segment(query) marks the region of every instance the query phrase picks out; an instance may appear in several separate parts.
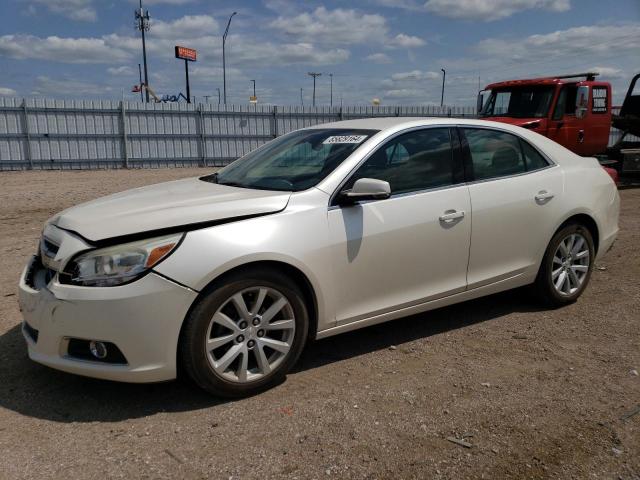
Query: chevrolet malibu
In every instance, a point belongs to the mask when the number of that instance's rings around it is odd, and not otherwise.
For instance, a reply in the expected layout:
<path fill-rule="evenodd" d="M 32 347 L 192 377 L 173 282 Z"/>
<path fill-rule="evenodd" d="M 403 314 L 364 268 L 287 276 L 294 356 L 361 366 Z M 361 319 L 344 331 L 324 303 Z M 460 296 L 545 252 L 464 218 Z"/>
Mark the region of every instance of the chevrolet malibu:
<path fill-rule="evenodd" d="M 308 341 L 526 285 L 550 307 L 575 301 L 587 286 L 595 261 L 610 248 L 618 232 L 619 195 L 613 182 L 594 158 L 582 158 L 550 140 L 520 127 L 475 120 L 380 118 L 339 122 L 302 129 L 277 138 L 213 174 L 134 189 L 85 203 L 57 214 L 46 223 L 37 254 L 27 264 L 20 281 L 20 304 L 24 319 L 22 327 L 31 359 L 56 369 L 97 378 L 131 382 L 154 382 L 174 379 L 180 369 L 204 389 L 218 396 L 241 396 L 256 393 L 283 380 Z"/>

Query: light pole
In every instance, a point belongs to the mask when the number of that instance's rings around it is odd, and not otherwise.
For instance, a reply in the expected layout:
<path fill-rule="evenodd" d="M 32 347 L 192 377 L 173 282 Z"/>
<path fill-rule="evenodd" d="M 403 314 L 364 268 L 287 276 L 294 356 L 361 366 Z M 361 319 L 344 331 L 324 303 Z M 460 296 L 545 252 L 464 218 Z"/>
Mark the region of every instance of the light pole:
<path fill-rule="evenodd" d="M 441 96 L 441 108 L 443 107 L 444 93 L 445 84 L 446 74 L 446 70 L 442 68 L 441 69 L 441 70 L 443 73 L 442 87 Z"/>
<path fill-rule="evenodd" d="M 333 103 L 333 88 L 332 83 L 333 73 L 329 73 L 330 81 L 330 107 L 332 107 Z"/>
<path fill-rule="evenodd" d="M 215 88 L 217 89 L 218 99 L 218 105 L 220 105 L 221 101 L 221 92 L 219 87 Z"/>
<path fill-rule="evenodd" d="M 313 89 L 312 106 L 315 107 L 316 103 L 315 104 L 316 94 L 316 77 L 323 75 L 320 73 L 312 72 L 308 72 L 308 75 L 313 77 Z"/>
<path fill-rule="evenodd" d="M 225 48 L 226 40 L 232 18 L 238 13 L 234 11 L 229 18 L 226 28 L 223 35 L 223 50 L 222 48 L 223 54 L 223 93 L 224 105 L 226 106 L 227 102 L 226 87 L 226 67 Z"/>
<path fill-rule="evenodd" d="M 256 81 L 255 79 L 251 79 L 253 80 L 249 80 L 253 83 L 253 97 L 256 97 Z"/>
<path fill-rule="evenodd" d="M 303 97 L 303 88 L 300 88 L 300 96 L 301 106 L 304 106 Z"/>
<path fill-rule="evenodd" d="M 145 32 L 149 30 L 149 22 L 150 18 L 148 10 L 144 12 L 142 5 L 142 0 L 139 0 L 139 10 L 135 11 L 136 29 L 141 31 L 143 54 L 144 74 L 146 98 L 146 102 L 149 103 L 148 76 L 148 72 L 146 50 L 146 45 Z"/>

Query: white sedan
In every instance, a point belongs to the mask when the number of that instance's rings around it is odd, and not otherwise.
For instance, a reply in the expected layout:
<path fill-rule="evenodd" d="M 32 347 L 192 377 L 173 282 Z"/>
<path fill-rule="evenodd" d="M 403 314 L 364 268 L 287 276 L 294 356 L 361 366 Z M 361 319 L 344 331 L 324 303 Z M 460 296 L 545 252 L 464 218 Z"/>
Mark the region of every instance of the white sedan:
<path fill-rule="evenodd" d="M 586 287 L 595 261 L 611 247 L 618 231 L 619 198 L 616 186 L 594 158 L 581 158 L 543 136 L 517 127 L 475 120 L 381 118 L 340 122 L 307 128 L 279 137 L 214 174 L 140 188 L 99 199 L 62 212 L 46 222 L 38 254 L 26 266 L 20 282 L 20 304 L 24 316 L 23 329 L 31 359 L 60 370 L 105 379 L 133 382 L 165 381 L 177 377 L 178 365 L 201 387 L 217 395 L 242 397 L 279 383 L 296 362 L 306 342 L 528 284 L 544 302 L 554 307 L 577 300 Z"/>

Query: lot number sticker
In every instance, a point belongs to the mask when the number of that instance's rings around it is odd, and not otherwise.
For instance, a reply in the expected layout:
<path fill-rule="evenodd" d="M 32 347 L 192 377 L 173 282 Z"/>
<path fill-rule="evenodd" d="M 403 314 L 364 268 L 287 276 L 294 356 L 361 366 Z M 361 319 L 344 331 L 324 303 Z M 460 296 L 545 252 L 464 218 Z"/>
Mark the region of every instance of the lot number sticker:
<path fill-rule="evenodd" d="M 322 144 L 358 144 L 363 142 L 367 137 L 367 135 L 342 135 L 338 136 L 331 136 L 324 140 Z"/>

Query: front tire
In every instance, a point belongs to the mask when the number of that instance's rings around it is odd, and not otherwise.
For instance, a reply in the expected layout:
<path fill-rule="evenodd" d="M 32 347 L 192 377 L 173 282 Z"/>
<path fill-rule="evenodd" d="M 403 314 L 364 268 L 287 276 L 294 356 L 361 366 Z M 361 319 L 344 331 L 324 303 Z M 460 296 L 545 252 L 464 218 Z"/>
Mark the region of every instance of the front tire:
<path fill-rule="evenodd" d="M 550 306 L 556 307 L 572 303 L 582 294 L 590 279 L 595 258 L 595 251 L 593 239 L 588 229 L 579 224 L 569 224 L 558 231 L 552 239 L 546 251 L 534 285 L 534 289 L 539 299 Z"/>
<path fill-rule="evenodd" d="M 286 276 L 272 269 L 255 269 L 233 274 L 212 285 L 188 315 L 181 336 L 179 350 L 183 368 L 192 380 L 203 389 L 217 396 L 230 397 L 241 397 L 256 394 L 282 382 L 301 354 L 308 335 L 308 312 L 302 291 Z"/>

